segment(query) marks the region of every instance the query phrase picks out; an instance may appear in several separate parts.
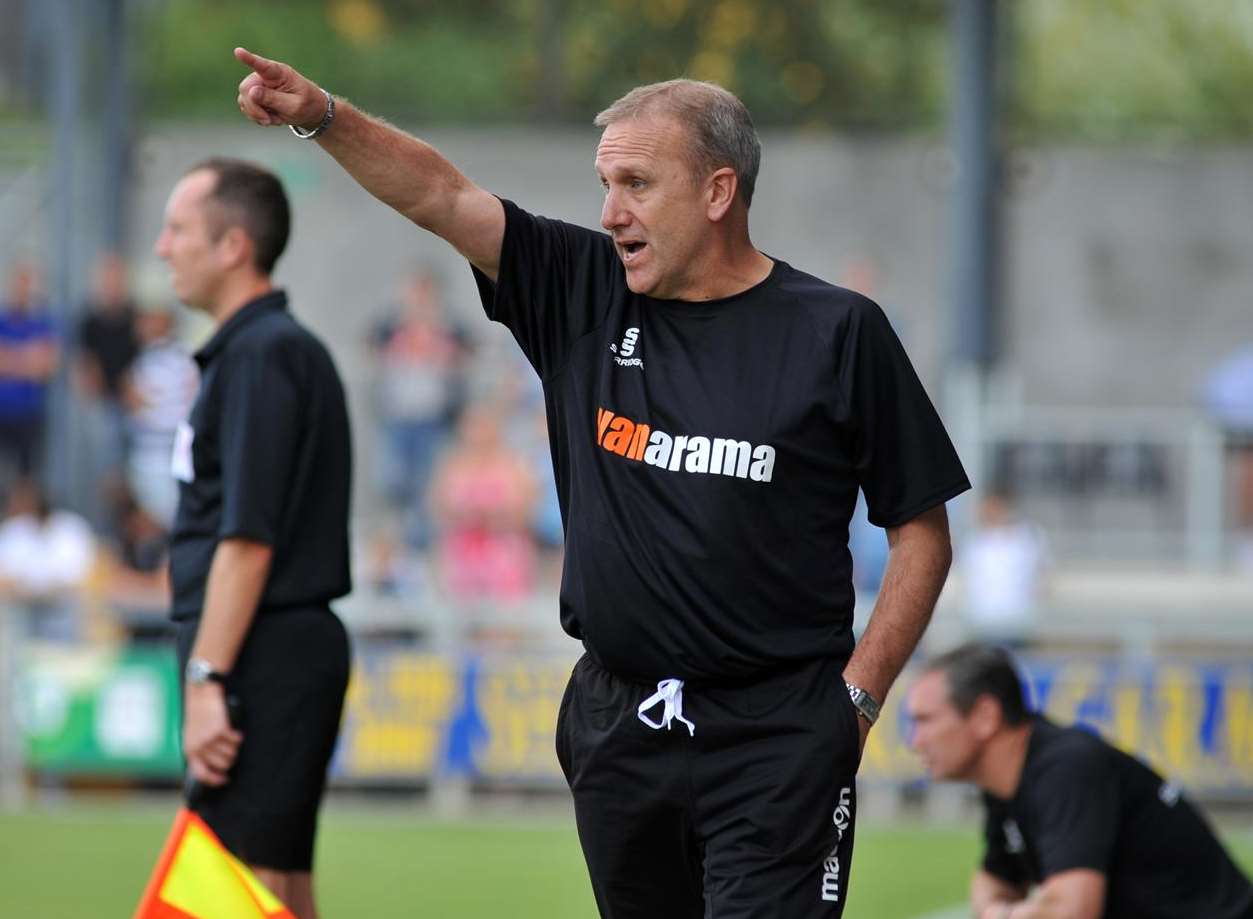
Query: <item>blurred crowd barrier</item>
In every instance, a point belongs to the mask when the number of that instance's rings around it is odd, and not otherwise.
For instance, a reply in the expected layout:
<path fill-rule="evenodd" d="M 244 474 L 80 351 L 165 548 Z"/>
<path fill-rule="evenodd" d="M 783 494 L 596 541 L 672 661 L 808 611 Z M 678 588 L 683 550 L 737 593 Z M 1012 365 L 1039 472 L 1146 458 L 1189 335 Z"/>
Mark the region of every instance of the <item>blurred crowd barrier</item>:
<path fill-rule="evenodd" d="M 1012 493 L 1019 511 L 1047 533 L 1053 554 L 1062 562 L 1080 560 L 1116 563 L 1149 560 L 1212 568 L 1237 559 L 1245 525 L 1238 510 L 1241 488 L 1227 470 L 1230 439 L 1216 422 L 1197 411 L 1087 407 L 1056 408 L 992 405 L 981 436 L 985 483 Z"/>
<path fill-rule="evenodd" d="M 354 633 L 354 668 L 342 732 L 331 770 L 339 787 L 433 789 L 450 784 L 488 790 L 558 791 L 564 784 L 552 747 L 557 711 L 579 646 L 556 633 L 551 603 L 512 608 L 435 610 L 421 621 L 344 614 Z M 1138 753 L 1200 798 L 1253 800 L 1253 658 L 1246 644 L 1216 641 L 1209 650 L 1148 652 L 1136 644 L 1104 651 L 1025 650 L 1020 654 L 1036 705 L 1060 722 L 1084 724 L 1126 749 Z M 80 779 L 169 784 L 180 777 L 178 680 L 172 647 L 163 640 L 95 647 L 22 640 L 10 627 L 0 660 L 6 693 L 7 781 Z M 905 789 L 926 784 L 918 761 L 909 748 L 909 723 L 901 708 L 907 671 L 868 742 L 859 779 L 866 786 Z"/>

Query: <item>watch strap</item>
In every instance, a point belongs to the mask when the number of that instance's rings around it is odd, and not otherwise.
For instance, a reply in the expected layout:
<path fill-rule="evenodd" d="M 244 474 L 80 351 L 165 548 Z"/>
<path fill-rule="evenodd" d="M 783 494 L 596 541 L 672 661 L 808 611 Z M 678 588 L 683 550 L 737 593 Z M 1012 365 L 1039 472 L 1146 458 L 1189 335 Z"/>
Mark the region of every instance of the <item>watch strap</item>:
<path fill-rule="evenodd" d="M 187 683 L 197 685 L 212 682 L 225 686 L 229 674 L 214 669 L 209 661 L 194 658 L 189 660 L 186 666 L 184 675 Z"/>
<path fill-rule="evenodd" d="M 850 682 L 844 681 L 851 700 L 859 716 L 866 720 L 868 724 L 873 725 L 878 719 L 882 704 L 862 688 Z"/>

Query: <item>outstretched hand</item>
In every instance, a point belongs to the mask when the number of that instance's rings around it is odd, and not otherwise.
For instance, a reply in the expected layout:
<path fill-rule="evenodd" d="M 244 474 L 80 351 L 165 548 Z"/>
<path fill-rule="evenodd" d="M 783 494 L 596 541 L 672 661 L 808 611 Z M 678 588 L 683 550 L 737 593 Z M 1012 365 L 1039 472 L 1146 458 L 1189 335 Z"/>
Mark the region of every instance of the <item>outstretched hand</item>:
<path fill-rule="evenodd" d="M 312 128 L 320 122 L 326 111 L 326 96 L 318 86 L 288 65 L 259 56 L 240 46 L 234 49 L 234 57 L 252 70 L 239 84 L 238 103 L 241 112 L 252 121 L 262 126 L 285 125 Z"/>

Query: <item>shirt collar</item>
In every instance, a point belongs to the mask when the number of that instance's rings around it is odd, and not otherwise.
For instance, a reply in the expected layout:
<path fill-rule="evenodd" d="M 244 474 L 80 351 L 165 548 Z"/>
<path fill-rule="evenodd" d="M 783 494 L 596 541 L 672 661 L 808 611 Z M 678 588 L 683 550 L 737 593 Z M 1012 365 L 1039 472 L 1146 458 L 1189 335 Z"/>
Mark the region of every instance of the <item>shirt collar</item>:
<path fill-rule="evenodd" d="M 229 340 L 250 322 L 262 315 L 275 310 L 285 310 L 287 305 L 287 296 L 285 290 L 275 289 L 247 303 L 228 319 L 195 354 L 194 358 L 201 369 L 207 366 L 225 347 Z"/>

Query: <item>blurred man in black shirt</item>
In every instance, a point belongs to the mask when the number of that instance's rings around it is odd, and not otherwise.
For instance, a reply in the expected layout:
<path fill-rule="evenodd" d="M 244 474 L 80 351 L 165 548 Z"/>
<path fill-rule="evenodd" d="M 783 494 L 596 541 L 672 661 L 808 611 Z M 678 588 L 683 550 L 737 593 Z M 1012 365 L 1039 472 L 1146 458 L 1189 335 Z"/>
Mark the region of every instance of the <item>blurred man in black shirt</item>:
<path fill-rule="evenodd" d="M 1020 682 L 1007 652 L 993 647 L 970 643 L 931 661 L 909 691 L 906 705 L 914 724 L 913 744 L 934 778 L 974 782 L 985 794 L 985 857 L 971 884 L 972 907 L 976 919 L 1253 919 L 1253 888 L 1179 787 L 1162 779 L 1147 766 L 1080 728 L 1063 728 L 1027 711 Z"/>
<path fill-rule="evenodd" d="M 271 173 L 238 160 L 212 159 L 192 168 L 172 191 L 155 251 L 170 267 L 175 292 L 184 303 L 209 313 L 218 329 L 196 355 L 202 383 L 190 417 L 176 435 L 173 472 L 180 482 L 179 503 L 171 537 L 170 568 L 179 653 L 185 674 L 183 746 L 190 774 L 204 790 L 191 803 L 232 852 L 256 869 L 259 877 L 303 919 L 315 917 L 311 871 L 317 814 L 342 709 L 349 667 L 347 634 L 328 604 L 349 591 L 348 534 L 350 439 L 343 387 L 326 347 L 287 312 L 287 297 L 269 277 L 287 242 L 290 209 L 282 185 Z M 227 712 L 230 696 L 243 706 L 234 721 Z"/>

